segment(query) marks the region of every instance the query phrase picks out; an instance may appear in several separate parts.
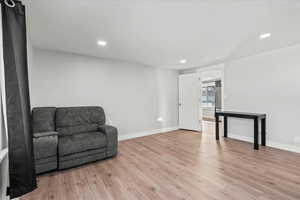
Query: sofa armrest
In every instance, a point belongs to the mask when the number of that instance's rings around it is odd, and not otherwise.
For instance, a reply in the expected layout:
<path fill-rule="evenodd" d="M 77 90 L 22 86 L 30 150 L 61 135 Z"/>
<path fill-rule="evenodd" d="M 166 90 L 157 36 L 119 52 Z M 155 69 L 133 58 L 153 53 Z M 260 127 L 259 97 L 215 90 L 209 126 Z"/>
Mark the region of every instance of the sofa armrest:
<path fill-rule="evenodd" d="M 109 147 L 117 145 L 118 141 L 118 133 L 117 128 L 114 127 L 109 125 L 103 125 L 98 127 L 98 130 L 106 135 L 108 141 L 106 142 L 108 143 L 107 146 Z"/>
<path fill-rule="evenodd" d="M 47 137 L 50 136 L 57 136 L 58 134 L 58 132 L 51 131 L 49 132 L 45 132 L 35 133 L 33 134 L 33 138 Z"/>

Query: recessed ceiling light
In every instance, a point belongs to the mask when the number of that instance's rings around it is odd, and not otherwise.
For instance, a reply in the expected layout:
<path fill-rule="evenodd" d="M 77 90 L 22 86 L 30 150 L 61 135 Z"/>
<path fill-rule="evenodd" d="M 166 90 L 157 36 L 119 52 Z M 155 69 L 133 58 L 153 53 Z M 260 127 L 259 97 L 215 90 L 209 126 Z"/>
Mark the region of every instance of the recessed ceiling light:
<path fill-rule="evenodd" d="M 270 37 L 271 35 L 271 33 L 265 33 L 260 35 L 260 39 L 264 39 Z"/>
<path fill-rule="evenodd" d="M 107 44 L 107 42 L 102 40 L 100 40 L 96 43 L 100 46 L 106 46 Z"/>
<path fill-rule="evenodd" d="M 185 59 L 181 59 L 180 62 L 182 64 L 184 64 L 188 61 Z"/>
<path fill-rule="evenodd" d="M 163 117 L 158 117 L 157 120 L 159 122 L 163 122 Z"/>

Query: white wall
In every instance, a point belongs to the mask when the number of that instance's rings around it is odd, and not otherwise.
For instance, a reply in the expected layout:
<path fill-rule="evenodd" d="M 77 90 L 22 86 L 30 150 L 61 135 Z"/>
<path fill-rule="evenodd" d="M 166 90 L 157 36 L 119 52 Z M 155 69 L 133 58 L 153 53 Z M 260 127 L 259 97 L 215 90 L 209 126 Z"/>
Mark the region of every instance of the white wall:
<path fill-rule="evenodd" d="M 34 49 L 34 62 L 31 68 L 30 80 L 31 86 L 31 101 L 32 107 L 41 106 L 74 106 L 95 105 L 103 106 L 107 116 L 113 125 L 119 128 L 120 137 L 127 137 L 123 135 L 133 134 L 145 131 L 153 130 L 178 126 L 178 72 L 173 70 L 164 70 L 135 64 L 65 53 L 36 49 Z M 163 122 L 156 121 L 158 117 L 163 117 Z"/>
<path fill-rule="evenodd" d="M 31 70 L 32 70 L 34 59 L 33 61 L 34 52 L 32 44 L 30 39 L 28 35 L 27 38 L 27 57 L 28 61 L 27 59 L 28 65 L 28 77 L 29 91 L 31 96 L 31 87 L 29 87 L 33 84 L 31 83 L 32 81 L 31 77 L 32 73 Z"/>
<path fill-rule="evenodd" d="M 225 109 L 230 110 L 256 112 L 267 113 L 267 141 L 269 145 L 282 148 L 300 152 L 300 143 L 295 142 L 300 136 L 299 128 L 300 116 L 300 47 L 299 45 L 245 58 L 227 63 L 225 66 Z M 229 135 L 247 140 L 252 140 L 253 136 L 253 123 L 251 120 L 229 119 Z"/>

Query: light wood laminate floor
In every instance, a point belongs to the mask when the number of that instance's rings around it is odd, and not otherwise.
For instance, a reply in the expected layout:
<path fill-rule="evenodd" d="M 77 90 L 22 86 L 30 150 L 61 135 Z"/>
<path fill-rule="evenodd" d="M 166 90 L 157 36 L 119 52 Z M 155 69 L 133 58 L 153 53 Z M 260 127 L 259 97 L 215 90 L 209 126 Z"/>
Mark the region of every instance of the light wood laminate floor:
<path fill-rule="evenodd" d="M 253 150 L 252 144 L 231 139 L 221 139 L 218 143 L 215 139 L 214 133 L 208 132 L 202 133 L 187 131 L 174 131 L 167 133 L 159 134 L 123 141 L 119 145 L 119 154 L 115 158 L 97 162 L 80 167 L 44 175 L 38 178 L 38 189 L 20 199 L 23 200 L 130 200 L 158 200 L 162 199 L 175 200 L 208 200 L 212 199 L 219 200 L 279 200 L 300 199 L 300 154 L 280 150 L 268 147 L 261 147 L 259 151 Z"/>

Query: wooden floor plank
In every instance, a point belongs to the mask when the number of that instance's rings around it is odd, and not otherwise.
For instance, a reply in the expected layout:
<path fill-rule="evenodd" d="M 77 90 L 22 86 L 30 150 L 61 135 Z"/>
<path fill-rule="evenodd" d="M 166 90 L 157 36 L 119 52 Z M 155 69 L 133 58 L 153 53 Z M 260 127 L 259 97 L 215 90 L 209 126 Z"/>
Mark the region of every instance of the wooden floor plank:
<path fill-rule="evenodd" d="M 259 151 L 253 150 L 252 144 L 227 138 L 216 142 L 213 130 L 213 123 L 208 122 L 204 133 L 181 130 L 123 141 L 119 145 L 119 154 L 115 158 L 93 163 L 80 167 L 38 176 L 38 189 L 33 192 L 22 197 L 21 200 L 39 200 L 43 199 L 56 200 L 87 200 L 99 200 L 157 200 L 164 199 L 181 200 L 185 199 L 232 200 L 293 200 L 300 199 L 300 154 L 280 150 L 268 147 L 261 147 Z"/>

